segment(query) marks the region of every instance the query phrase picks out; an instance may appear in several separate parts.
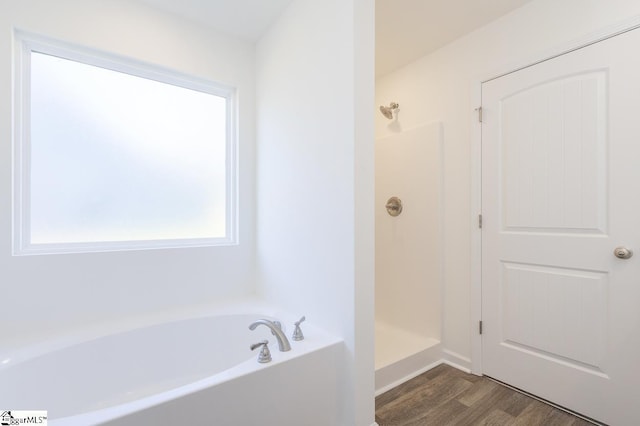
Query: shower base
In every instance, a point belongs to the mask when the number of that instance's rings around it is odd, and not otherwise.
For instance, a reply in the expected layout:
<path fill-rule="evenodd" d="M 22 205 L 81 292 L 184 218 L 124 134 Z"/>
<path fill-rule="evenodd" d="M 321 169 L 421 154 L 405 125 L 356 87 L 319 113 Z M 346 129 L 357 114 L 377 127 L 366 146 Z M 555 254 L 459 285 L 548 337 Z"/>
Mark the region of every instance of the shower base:
<path fill-rule="evenodd" d="M 375 336 L 376 340 L 375 349 L 375 381 L 376 395 L 383 393 L 438 365 L 442 358 L 441 341 L 435 338 L 423 336 L 381 321 L 376 321 L 375 328 Z"/>

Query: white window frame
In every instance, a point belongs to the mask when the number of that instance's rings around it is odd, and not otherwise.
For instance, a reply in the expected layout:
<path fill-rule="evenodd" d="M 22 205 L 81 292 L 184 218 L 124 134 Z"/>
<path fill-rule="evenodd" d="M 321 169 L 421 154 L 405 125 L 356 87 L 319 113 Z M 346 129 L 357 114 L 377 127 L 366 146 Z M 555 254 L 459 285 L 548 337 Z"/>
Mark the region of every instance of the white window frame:
<path fill-rule="evenodd" d="M 237 95 L 234 87 L 191 76 L 171 70 L 124 57 L 79 46 L 26 32 L 14 30 L 15 51 L 13 101 L 14 105 L 13 122 L 13 255 L 22 255 L 97 252 L 188 247 L 217 246 L 229 246 L 238 244 L 237 139 Z M 31 52 L 48 54 L 99 67 L 222 97 L 227 100 L 226 181 L 226 236 L 219 238 L 164 239 L 150 240 L 48 244 L 31 244 L 30 229 L 30 108 L 30 64 Z"/>

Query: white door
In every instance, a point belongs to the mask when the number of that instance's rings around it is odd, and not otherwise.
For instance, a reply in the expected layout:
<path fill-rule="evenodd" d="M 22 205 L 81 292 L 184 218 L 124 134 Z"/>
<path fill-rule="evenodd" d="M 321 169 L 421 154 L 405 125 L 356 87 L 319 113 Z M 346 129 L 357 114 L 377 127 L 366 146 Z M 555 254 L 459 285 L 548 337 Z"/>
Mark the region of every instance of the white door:
<path fill-rule="evenodd" d="M 640 30 L 635 30 L 482 84 L 482 169 L 482 281 L 483 373 L 577 412 L 613 426 L 640 424 Z M 635 253 L 627 260 L 614 256 L 615 247 L 626 247 Z"/>

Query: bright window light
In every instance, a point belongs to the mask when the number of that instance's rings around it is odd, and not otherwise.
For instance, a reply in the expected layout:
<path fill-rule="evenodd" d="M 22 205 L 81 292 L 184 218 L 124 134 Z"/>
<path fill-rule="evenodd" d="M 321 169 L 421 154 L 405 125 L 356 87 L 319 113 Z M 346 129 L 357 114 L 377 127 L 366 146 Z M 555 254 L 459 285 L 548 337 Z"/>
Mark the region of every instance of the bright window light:
<path fill-rule="evenodd" d="M 224 86 L 187 79 L 183 76 L 141 67 L 102 55 L 86 55 L 64 46 L 42 46 L 23 39 L 22 82 L 23 103 L 18 157 L 19 228 L 15 234 L 19 236 L 17 254 L 66 252 L 229 244 L 234 241 L 234 196 L 232 90 Z"/>

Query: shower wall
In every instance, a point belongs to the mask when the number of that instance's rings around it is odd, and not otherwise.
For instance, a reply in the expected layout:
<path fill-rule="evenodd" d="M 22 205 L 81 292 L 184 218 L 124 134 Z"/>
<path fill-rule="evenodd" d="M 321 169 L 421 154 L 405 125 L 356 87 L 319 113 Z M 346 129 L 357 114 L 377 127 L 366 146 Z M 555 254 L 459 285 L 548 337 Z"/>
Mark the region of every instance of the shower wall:
<path fill-rule="evenodd" d="M 387 124 L 392 134 L 376 141 L 376 319 L 378 335 L 376 354 L 378 367 L 414 354 L 439 342 L 441 334 L 441 315 L 442 255 L 443 240 L 442 225 L 442 155 L 443 127 L 441 123 L 433 123 L 408 130 L 401 129 L 401 120 L 397 119 Z M 402 213 L 396 217 L 389 216 L 385 207 L 388 199 L 393 196 L 399 197 L 403 204 Z"/>

